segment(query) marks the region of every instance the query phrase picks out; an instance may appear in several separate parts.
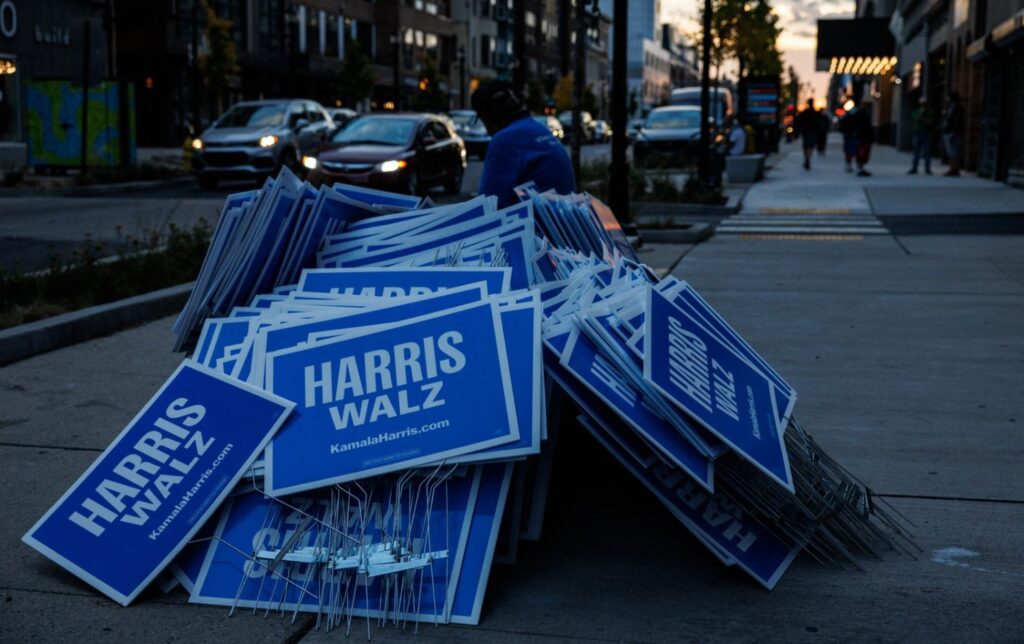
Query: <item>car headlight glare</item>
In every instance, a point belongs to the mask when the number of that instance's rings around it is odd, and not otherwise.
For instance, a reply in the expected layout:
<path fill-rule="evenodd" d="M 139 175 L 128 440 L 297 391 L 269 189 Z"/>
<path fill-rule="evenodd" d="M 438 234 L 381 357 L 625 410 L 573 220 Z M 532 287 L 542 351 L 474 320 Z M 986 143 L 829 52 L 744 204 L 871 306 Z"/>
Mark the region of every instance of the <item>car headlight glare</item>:
<path fill-rule="evenodd" d="M 203 142 L 200 138 L 196 138 L 192 140 L 191 146 L 195 150 L 202 150 L 204 146 Z"/>
<path fill-rule="evenodd" d="M 302 165 L 307 169 L 311 170 L 315 170 L 318 164 L 316 158 L 311 156 L 302 156 Z"/>
<path fill-rule="evenodd" d="M 378 170 L 383 173 L 388 173 L 397 171 L 406 167 L 408 163 L 404 160 L 390 160 L 380 163 L 378 166 Z"/>
<path fill-rule="evenodd" d="M 278 137 L 274 135 L 265 135 L 259 139 L 259 146 L 263 148 L 267 148 L 272 147 L 278 142 Z"/>

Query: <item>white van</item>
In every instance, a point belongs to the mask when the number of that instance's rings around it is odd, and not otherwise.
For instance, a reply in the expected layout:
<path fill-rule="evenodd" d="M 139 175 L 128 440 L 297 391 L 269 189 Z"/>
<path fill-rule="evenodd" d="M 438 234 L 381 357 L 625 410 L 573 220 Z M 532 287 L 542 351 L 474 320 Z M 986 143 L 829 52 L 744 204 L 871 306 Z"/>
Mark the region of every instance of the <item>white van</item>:
<path fill-rule="evenodd" d="M 725 119 L 733 113 L 733 96 L 728 88 L 710 88 L 709 93 L 711 115 L 715 125 L 721 126 Z M 698 86 L 673 89 L 670 98 L 670 104 L 700 107 L 701 101 L 701 88 Z"/>

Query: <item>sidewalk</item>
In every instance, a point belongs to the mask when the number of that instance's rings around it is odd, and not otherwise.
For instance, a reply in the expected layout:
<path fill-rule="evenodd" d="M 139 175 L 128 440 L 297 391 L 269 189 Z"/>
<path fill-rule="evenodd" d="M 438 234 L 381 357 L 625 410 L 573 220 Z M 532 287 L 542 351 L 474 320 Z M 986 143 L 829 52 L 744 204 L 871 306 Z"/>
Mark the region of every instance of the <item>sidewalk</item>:
<path fill-rule="evenodd" d="M 933 175 L 925 175 L 922 163 L 918 175 L 907 175 L 913 157 L 890 146 L 874 146 L 871 159 L 867 166 L 873 176 L 861 177 L 845 172 L 840 135 L 832 133 L 824 157 L 815 153 L 810 171 L 802 169 L 803 155 L 798 142 L 782 145 L 782 154 L 764 180 L 751 186 L 744 199 L 741 214 L 769 214 L 790 213 L 813 214 L 868 214 L 878 216 L 993 215 L 1024 214 L 1024 191 L 968 173 L 956 178 L 941 176 L 948 168 L 937 161 L 933 161 Z"/>
<path fill-rule="evenodd" d="M 421 625 L 419 635 L 390 628 L 373 633 L 375 642 L 520 642 L 560 639 L 654 641 L 1013 641 L 1022 630 L 1019 593 L 1024 584 L 1024 483 L 1018 475 L 1024 448 L 1016 438 L 1024 415 L 1019 391 L 1024 368 L 1024 257 L 1021 237 L 915 237 L 904 240 L 906 252 L 889 235 L 842 242 L 754 240 L 725 236 L 695 247 L 653 247 L 641 258 L 690 281 L 800 392 L 796 415 L 826 449 L 913 522 L 922 553 L 917 559 L 892 553 L 885 561 L 863 560 L 864 572 L 823 567 L 802 555 L 773 592 L 765 592 L 740 573 L 723 567 L 587 437 L 570 430 L 560 441 L 543 540 L 521 545 L 518 565 L 495 568 L 479 628 Z M 228 619 L 226 609 L 186 605 L 180 590 L 166 596 L 151 588 L 130 608 L 120 608 L 18 542 L 23 533 L 83 471 L 172 371 L 180 357 L 170 353 L 172 317 L 120 334 L 46 354 L 0 369 L 0 468 L 7 474 L 0 501 L 7 514 L 0 530 L 0 631 L 11 641 L 108 641 L 329 642 L 344 636 L 314 631 L 312 619 L 301 615 L 297 622 L 242 613 Z"/>

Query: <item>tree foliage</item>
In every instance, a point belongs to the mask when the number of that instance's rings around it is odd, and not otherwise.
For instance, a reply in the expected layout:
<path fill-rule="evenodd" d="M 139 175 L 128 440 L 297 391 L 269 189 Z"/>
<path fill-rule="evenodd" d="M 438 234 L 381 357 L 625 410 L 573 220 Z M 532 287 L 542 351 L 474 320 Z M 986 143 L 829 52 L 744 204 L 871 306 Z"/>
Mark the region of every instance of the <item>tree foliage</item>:
<path fill-rule="evenodd" d="M 443 79 L 432 56 L 421 56 L 418 86 L 412 98 L 411 105 L 412 109 L 419 111 L 438 112 L 448 110 L 448 96 L 442 87 Z"/>
<path fill-rule="evenodd" d="M 369 58 L 362 48 L 358 41 L 351 41 L 346 49 L 341 71 L 337 81 L 340 97 L 346 107 L 354 108 L 363 101 L 371 97 L 377 79 Z"/>
<path fill-rule="evenodd" d="M 207 43 L 207 51 L 198 57 L 198 64 L 205 88 L 216 97 L 218 112 L 223 111 L 223 98 L 225 90 L 229 88 L 232 77 L 238 73 L 237 56 L 232 30 L 233 25 L 232 21 L 219 17 L 211 6 L 204 0 L 203 5 L 206 11 L 206 22 L 204 33 Z"/>
<path fill-rule="evenodd" d="M 778 24 L 779 18 L 767 0 L 712 0 L 711 39 L 711 60 L 714 67 L 719 68 L 726 61 L 735 59 L 738 63 L 740 78 L 750 75 L 778 75 L 782 72 L 781 56 L 776 45 L 781 29 Z M 697 32 L 695 40 L 702 47 L 702 32 Z M 703 8 L 700 17 L 703 22 Z"/>
<path fill-rule="evenodd" d="M 573 79 L 571 74 L 565 74 L 559 81 L 555 89 L 554 94 L 555 105 L 558 112 L 567 111 L 572 109 L 573 88 Z"/>

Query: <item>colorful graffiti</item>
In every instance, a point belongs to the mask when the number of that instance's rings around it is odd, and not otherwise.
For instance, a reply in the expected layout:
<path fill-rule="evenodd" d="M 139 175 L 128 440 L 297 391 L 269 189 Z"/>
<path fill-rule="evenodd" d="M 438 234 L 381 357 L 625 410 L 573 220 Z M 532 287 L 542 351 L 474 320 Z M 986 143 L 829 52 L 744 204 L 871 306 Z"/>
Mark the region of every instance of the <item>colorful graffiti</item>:
<path fill-rule="evenodd" d="M 67 81 L 59 80 L 27 81 L 25 111 L 27 130 L 29 164 L 35 166 L 79 166 L 81 161 L 82 111 L 82 88 Z M 90 166 L 115 166 L 121 164 L 119 85 L 115 82 L 104 82 L 88 88 L 87 159 Z M 129 134 L 128 161 L 135 162 L 135 117 L 133 88 L 128 86 Z"/>

